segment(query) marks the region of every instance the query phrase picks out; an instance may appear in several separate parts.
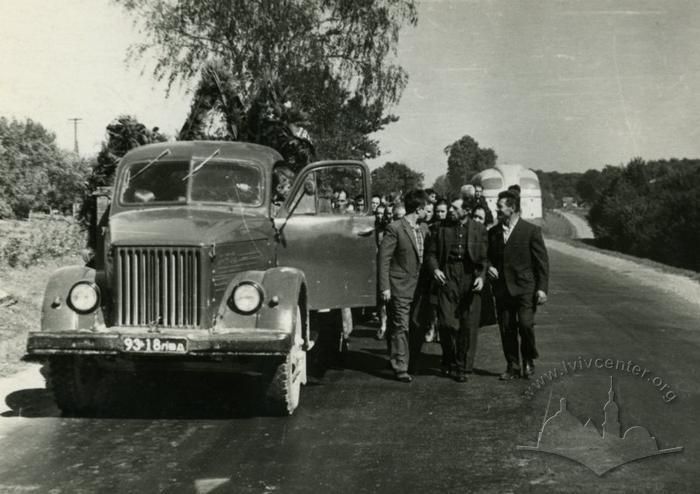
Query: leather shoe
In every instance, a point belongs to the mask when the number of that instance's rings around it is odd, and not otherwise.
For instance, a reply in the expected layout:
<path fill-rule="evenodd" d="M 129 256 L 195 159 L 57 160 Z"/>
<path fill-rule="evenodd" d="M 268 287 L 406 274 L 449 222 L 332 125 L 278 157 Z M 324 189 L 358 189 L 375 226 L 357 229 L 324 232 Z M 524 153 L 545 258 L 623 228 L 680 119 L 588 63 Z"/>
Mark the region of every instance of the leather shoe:
<path fill-rule="evenodd" d="M 411 377 L 407 372 L 402 372 L 404 373 L 398 373 L 396 376 L 397 380 L 404 383 L 408 383 L 412 382 L 412 378 Z"/>
<path fill-rule="evenodd" d="M 466 374 L 462 373 L 458 373 L 455 377 L 455 381 L 459 383 L 466 383 L 468 380 L 468 378 Z"/>
<path fill-rule="evenodd" d="M 516 379 L 520 377 L 520 375 L 519 370 L 516 370 L 512 368 L 508 368 L 505 372 L 500 375 L 499 378 L 500 380 L 505 381 Z"/>
<path fill-rule="evenodd" d="M 535 370 L 535 368 L 534 364 L 532 360 L 527 360 L 524 367 L 524 375 L 527 376 L 534 374 Z"/>

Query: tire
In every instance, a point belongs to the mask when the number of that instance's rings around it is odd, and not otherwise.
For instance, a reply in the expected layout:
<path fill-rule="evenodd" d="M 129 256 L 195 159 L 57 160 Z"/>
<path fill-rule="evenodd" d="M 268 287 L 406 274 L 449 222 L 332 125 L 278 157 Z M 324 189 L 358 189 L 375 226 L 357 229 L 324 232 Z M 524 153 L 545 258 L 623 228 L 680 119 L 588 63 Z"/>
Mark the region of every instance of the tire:
<path fill-rule="evenodd" d="M 81 415 L 94 413 L 97 408 L 97 395 L 102 379 L 101 373 L 97 366 L 78 358 L 63 358 L 50 361 L 48 367 L 47 384 L 52 391 L 57 406 L 64 414 Z"/>
<path fill-rule="evenodd" d="M 280 416 L 287 416 L 292 415 L 299 404 L 300 400 L 301 385 L 306 383 L 307 378 L 306 369 L 306 353 L 303 349 L 301 310 L 297 307 L 293 346 L 282 362 L 277 363 L 267 384 L 264 397 L 264 404 L 266 412 L 271 415 Z"/>

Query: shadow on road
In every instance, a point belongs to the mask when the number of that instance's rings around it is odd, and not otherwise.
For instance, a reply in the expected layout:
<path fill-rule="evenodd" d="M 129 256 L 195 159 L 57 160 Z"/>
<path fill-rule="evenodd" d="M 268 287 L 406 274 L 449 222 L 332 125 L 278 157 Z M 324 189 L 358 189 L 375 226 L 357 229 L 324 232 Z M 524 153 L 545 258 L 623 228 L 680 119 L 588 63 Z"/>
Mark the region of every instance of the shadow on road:
<path fill-rule="evenodd" d="M 156 372 L 135 374 L 119 372 L 111 374 L 98 391 L 100 403 L 99 410 L 79 415 L 85 417 L 147 419 L 216 419 L 249 418 L 268 415 L 263 404 L 263 391 L 266 386 L 266 378 L 258 374 L 222 374 L 197 372 L 189 373 L 160 373 Z M 10 410 L 3 412 L 0 417 L 46 418 L 66 416 L 56 406 L 52 391 L 44 388 L 19 389 L 6 396 L 5 401 Z M 308 355 L 307 366 L 308 379 L 306 389 L 322 385 L 327 369 L 344 367 L 344 362 L 332 342 L 320 341 Z"/>

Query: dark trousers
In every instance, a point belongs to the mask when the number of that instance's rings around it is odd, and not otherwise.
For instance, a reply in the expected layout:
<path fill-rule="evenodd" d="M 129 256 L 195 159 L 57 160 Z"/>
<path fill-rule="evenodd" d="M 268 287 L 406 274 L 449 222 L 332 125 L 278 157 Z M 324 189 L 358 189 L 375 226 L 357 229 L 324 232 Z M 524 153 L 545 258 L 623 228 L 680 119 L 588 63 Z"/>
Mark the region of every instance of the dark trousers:
<path fill-rule="evenodd" d="M 415 371 L 416 363 L 422 347 L 423 335 L 417 322 L 420 299 L 392 297 L 387 306 L 387 348 L 390 358 L 391 365 L 396 373 Z"/>
<path fill-rule="evenodd" d="M 481 309 L 481 294 L 472 290 L 473 277 L 471 272 L 464 272 L 464 267 L 461 263 L 446 265 L 444 272 L 448 282 L 438 290 L 438 317 L 440 336 L 440 341 L 442 348 L 442 366 L 446 368 L 455 367 L 458 372 L 462 373 L 471 372 L 473 369 L 476 350 Z"/>
<path fill-rule="evenodd" d="M 520 369 L 520 355 L 523 361 L 536 359 L 538 355 L 535 344 L 534 323 L 534 317 L 535 309 L 533 293 L 515 296 L 505 293 L 496 297 L 496 304 L 499 327 L 504 354 L 508 366 L 516 370 Z M 520 352 L 518 348 L 518 334 L 520 338 Z"/>

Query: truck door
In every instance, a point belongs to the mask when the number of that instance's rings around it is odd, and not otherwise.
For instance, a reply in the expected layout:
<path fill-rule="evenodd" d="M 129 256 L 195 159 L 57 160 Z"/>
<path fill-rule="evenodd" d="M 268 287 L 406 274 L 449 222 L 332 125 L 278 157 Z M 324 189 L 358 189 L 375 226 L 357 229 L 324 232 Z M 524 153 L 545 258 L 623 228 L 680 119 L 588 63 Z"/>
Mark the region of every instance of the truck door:
<path fill-rule="evenodd" d="M 376 304 L 376 262 L 377 248 L 375 232 L 374 216 L 368 213 L 369 171 L 366 165 L 360 162 L 326 162 L 312 163 L 304 168 L 296 178 L 288 198 L 274 219 L 276 227 L 280 231 L 277 258 L 278 265 L 298 268 L 305 273 L 308 291 L 308 307 L 313 310 L 372 306 Z M 359 197 L 363 199 L 361 209 L 357 207 Z"/>

